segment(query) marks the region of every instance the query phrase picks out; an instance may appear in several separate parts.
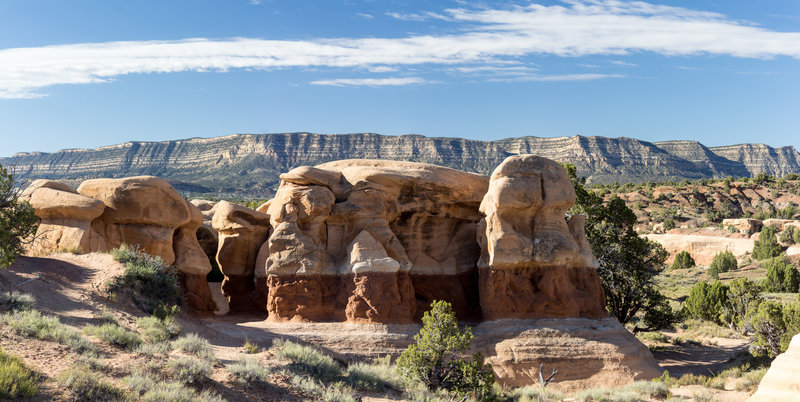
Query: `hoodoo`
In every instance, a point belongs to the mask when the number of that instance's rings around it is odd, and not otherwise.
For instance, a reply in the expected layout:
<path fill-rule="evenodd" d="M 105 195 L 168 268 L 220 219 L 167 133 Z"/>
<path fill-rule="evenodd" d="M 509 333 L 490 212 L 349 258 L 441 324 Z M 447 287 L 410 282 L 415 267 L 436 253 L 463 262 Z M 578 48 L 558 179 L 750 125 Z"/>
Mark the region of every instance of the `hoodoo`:
<path fill-rule="evenodd" d="M 215 259 L 224 277 L 221 289 L 232 312 L 262 310 L 271 324 L 337 322 L 395 325 L 416 323 L 433 300 L 450 301 L 459 319 L 475 325 L 475 348 L 484 352 L 501 382 L 516 385 L 531 383 L 531 371 L 541 363 L 557 367 L 562 388 L 632 381 L 661 375 L 657 365 L 648 350 L 607 313 L 596 262 L 584 233 L 585 216 L 564 217 L 575 201 L 575 191 L 566 172 L 557 162 L 531 155 L 509 156 L 490 177 L 422 163 L 354 159 L 296 168 L 283 174 L 275 197 L 256 211 L 222 201 L 213 206 L 197 201 L 206 211 L 206 223 L 198 236 L 204 217 L 199 208 L 183 200 L 165 181 L 152 177 L 88 180 L 76 191 L 58 182 L 38 181 L 27 192 L 45 228 L 64 235 L 42 234 L 35 250 L 75 247 L 83 251 L 104 251 L 124 243 L 134 244 L 176 266 L 184 275 L 191 306 L 210 311 L 210 295 L 203 275 L 211 271 L 209 239 L 218 238 Z"/>

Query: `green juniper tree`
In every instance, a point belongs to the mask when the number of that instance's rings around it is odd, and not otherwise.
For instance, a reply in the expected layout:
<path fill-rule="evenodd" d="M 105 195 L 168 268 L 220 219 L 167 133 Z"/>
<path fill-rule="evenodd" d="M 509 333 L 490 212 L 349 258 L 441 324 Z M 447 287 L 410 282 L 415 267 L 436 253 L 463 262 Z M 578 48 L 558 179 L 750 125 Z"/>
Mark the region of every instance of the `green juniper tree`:
<path fill-rule="evenodd" d="M 688 252 L 684 250 L 677 253 L 673 262 L 671 269 L 679 269 L 690 268 L 695 266 L 695 261 Z"/>
<path fill-rule="evenodd" d="M 766 226 L 761 231 L 758 238 L 754 243 L 752 255 L 756 260 L 763 260 L 776 257 L 782 254 L 783 250 L 776 238 L 776 232 L 771 226 Z"/>
<path fill-rule="evenodd" d="M 724 251 L 716 254 L 713 259 L 708 271 L 708 276 L 716 280 L 719 278 L 719 273 L 732 271 L 738 269 L 738 264 L 736 259 L 734 255 L 729 251 Z"/>
<path fill-rule="evenodd" d="M 404 377 L 419 380 L 432 391 L 442 388 L 462 396 L 470 396 L 478 400 L 485 400 L 491 395 L 494 375 L 490 366 L 484 363 L 482 354 L 478 353 L 466 360 L 459 357 L 469 349 L 473 336 L 470 327 L 459 328 L 457 319 L 450 304 L 444 301 L 434 301 L 429 311 L 425 312 L 422 320 L 423 326 L 414 338 L 415 342 L 408 347 L 397 360 L 397 369 Z"/>
<path fill-rule="evenodd" d="M 669 306 L 654 284 L 653 279 L 665 269 L 664 262 L 669 254 L 659 244 L 639 236 L 634 230 L 636 217 L 632 210 L 628 208 L 623 200 L 615 196 L 606 202 L 594 193 L 585 189 L 585 179 L 577 177 L 575 165 L 570 164 L 564 165 L 571 178 L 576 194 L 576 204 L 569 212 L 573 214 L 583 214 L 587 215 L 586 232 L 587 238 L 599 263 L 598 272 L 606 296 L 607 310 L 623 324 L 629 322 L 640 311 L 654 311 L 659 313 L 650 315 L 651 323 L 658 322 L 663 326 L 666 322 L 677 322 L 678 316 Z M 652 329 L 648 323 L 648 329 Z"/>
<path fill-rule="evenodd" d="M 0 268 L 5 268 L 11 265 L 19 254 L 23 251 L 22 245 L 24 240 L 34 234 L 38 227 L 38 219 L 34 213 L 34 209 L 28 202 L 20 201 L 18 190 L 14 184 L 13 175 L 0 165 Z"/>

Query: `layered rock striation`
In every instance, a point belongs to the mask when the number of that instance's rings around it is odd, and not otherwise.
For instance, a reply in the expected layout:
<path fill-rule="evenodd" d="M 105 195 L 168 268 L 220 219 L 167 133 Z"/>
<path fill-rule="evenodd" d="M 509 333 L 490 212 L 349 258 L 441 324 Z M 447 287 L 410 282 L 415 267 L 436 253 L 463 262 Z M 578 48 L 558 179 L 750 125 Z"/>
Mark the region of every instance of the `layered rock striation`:
<path fill-rule="evenodd" d="M 416 135 L 388 136 L 366 133 L 340 135 L 304 133 L 282 133 L 278 134 L 246 134 L 212 138 L 197 138 L 157 142 L 132 142 L 92 149 L 70 149 L 51 153 L 31 152 L 0 159 L 0 165 L 17 167 L 17 178 L 28 180 L 47 178 L 79 182 L 90 178 L 154 175 L 170 180 L 178 189 L 190 192 L 230 192 L 256 195 L 271 194 L 279 183 L 279 175 L 299 166 L 308 166 L 348 158 L 400 160 L 429 163 L 487 175 L 508 156 L 518 154 L 533 154 L 562 162 L 570 162 L 576 165 L 579 175 L 586 177 L 590 183 L 606 183 L 630 181 L 662 181 L 733 176 L 751 176 L 762 172 L 778 176 L 791 172 L 800 173 L 800 154 L 792 147 L 773 148 L 759 143 L 707 148 L 696 141 L 673 141 L 653 143 L 630 138 L 616 138 L 575 136 L 554 138 L 524 137 L 490 141 L 479 141 L 456 138 L 433 138 Z"/>

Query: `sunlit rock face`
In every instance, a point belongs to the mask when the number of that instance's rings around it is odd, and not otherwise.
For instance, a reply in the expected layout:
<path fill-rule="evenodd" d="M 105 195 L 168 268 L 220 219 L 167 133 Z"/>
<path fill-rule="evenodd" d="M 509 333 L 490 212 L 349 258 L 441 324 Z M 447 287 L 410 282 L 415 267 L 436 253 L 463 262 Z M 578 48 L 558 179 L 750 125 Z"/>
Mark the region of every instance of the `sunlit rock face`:
<path fill-rule="evenodd" d="M 592 254 L 584 232 L 585 217 L 575 215 L 568 223 L 564 218 L 566 212 L 575 202 L 575 191 L 567 173 L 557 162 L 531 155 L 511 156 L 495 169 L 490 179 L 489 188 L 479 208 L 485 216 L 479 224 L 481 255 L 479 262 L 480 302 L 484 319 L 546 317 L 606 317 L 603 289 L 596 271 L 597 263 Z"/>
<path fill-rule="evenodd" d="M 196 238 L 196 231 L 203 221 L 203 216 L 198 208 L 185 200 L 164 180 L 150 175 L 116 179 L 96 179 L 83 182 L 76 190 L 63 183 L 38 179 L 24 191 L 23 198 L 31 202 L 42 222 L 28 252 L 32 254 L 44 254 L 61 251 L 89 252 L 110 250 L 124 244 L 136 246 L 151 255 L 160 257 L 165 263 L 175 266 L 181 274 L 181 278 L 187 300 L 191 306 L 204 311 L 214 309 L 205 276 L 211 270 L 211 266 Z"/>

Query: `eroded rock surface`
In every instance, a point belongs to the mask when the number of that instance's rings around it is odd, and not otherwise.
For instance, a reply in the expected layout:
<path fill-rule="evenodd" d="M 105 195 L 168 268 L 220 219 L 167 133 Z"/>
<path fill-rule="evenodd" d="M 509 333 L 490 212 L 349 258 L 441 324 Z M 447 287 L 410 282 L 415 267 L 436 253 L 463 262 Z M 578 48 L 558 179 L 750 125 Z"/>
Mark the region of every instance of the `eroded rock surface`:
<path fill-rule="evenodd" d="M 441 167 L 417 163 L 370 160 L 344 160 L 311 167 L 301 167 L 284 174 L 275 198 L 265 206 L 274 230 L 262 254 L 269 285 L 268 308 L 270 320 L 345 320 L 357 322 L 411 322 L 435 298 L 450 300 L 463 318 L 479 318 L 475 264 L 479 253 L 475 236 L 480 214 L 477 208 L 488 184 L 487 177 Z M 437 287 L 435 283 L 447 283 L 445 287 Z M 463 281 L 462 276 L 472 276 Z"/>
<path fill-rule="evenodd" d="M 181 278 L 188 302 L 195 308 L 209 312 L 213 307 L 205 276 L 211 269 L 210 264 L 198 242 L 195 233 L 204 220 L 199 209 L 185 200 L 164 180 L 149 175 L 117 179 L 97 179 L 85 181 L 76 190 L 63 183 L 38 179 L 25 192 L 24 196 L 29 199 L 37 214 L 42 220 L 34 242 L 29 250 L 30 254 L 45 254 L 62 250 L 82 252 L 107 251 L 125 244 L 137 246 L 149 254 L 160 257 L 167 264 L 174 265 L 182 274 Z"/>

